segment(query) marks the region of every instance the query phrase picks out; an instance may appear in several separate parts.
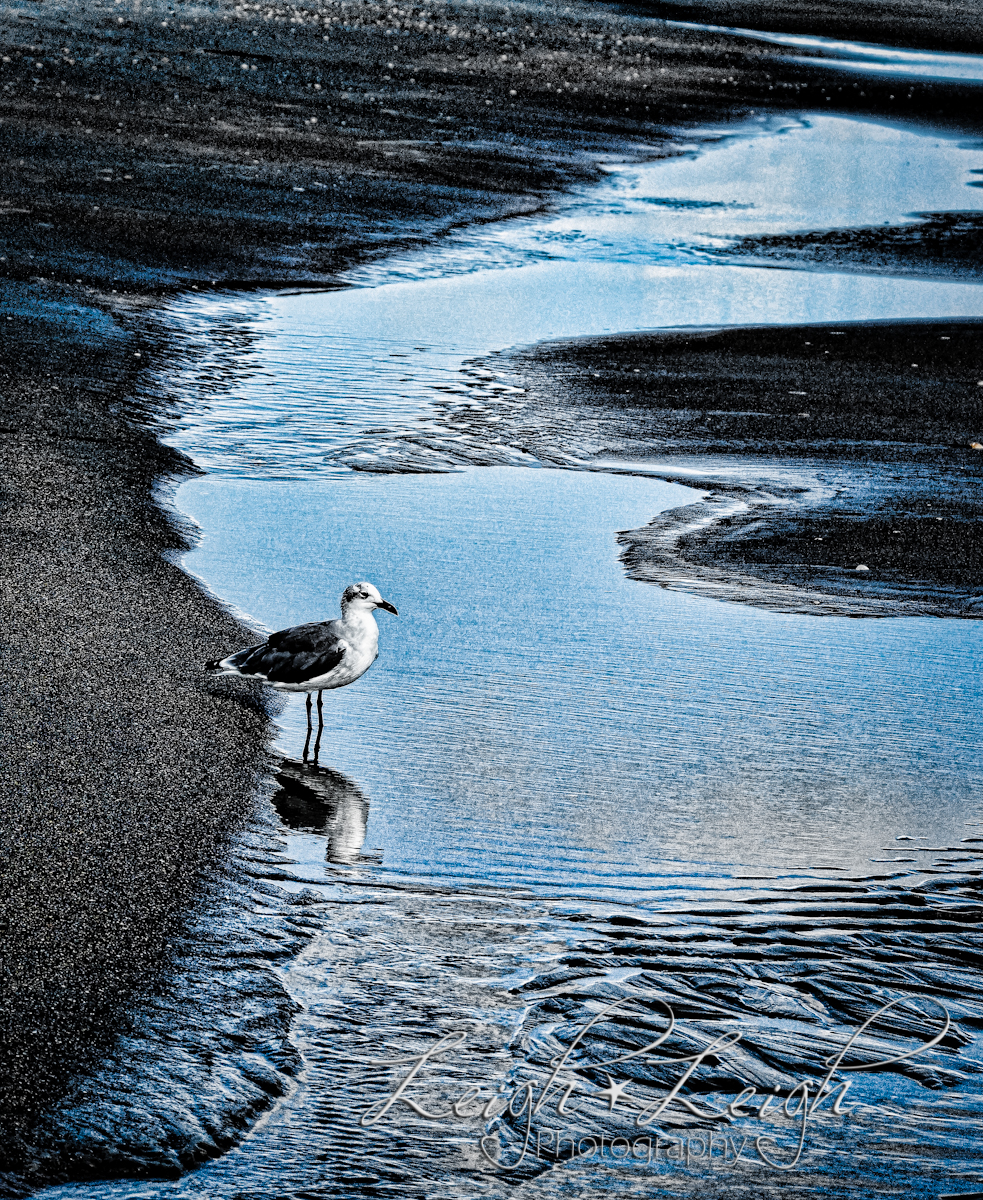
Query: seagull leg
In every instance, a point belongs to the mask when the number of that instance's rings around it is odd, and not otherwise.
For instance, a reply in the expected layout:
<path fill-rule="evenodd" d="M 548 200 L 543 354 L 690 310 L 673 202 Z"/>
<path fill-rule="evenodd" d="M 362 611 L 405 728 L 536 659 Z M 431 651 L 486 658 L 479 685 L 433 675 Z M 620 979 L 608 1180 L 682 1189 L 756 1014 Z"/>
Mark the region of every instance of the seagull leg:
<path fill-rule="evenodd" d="M 323 719 L 323 691 L 319 690 L 317 703 L 318 717 L 318 730 L 314 750 L 314 765 L 318 766 L 318 761 L 324 724 Z"/>
<path fill-rule="evenodd" d="M 303 761 L 307 764 L 309 753 L 309 748 L 312 730 L 312 721 L 311 716 L 312 704 L 311 693 L 307 691 L 306 699 L 307 730 L 303 753 Z"/>

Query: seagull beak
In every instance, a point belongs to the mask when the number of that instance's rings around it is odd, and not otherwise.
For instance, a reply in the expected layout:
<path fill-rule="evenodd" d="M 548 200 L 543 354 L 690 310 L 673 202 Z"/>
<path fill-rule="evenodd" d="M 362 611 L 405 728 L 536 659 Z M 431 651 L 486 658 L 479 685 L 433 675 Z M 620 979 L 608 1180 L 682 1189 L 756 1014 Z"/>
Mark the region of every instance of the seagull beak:
<path fill-rule="evenodd" d="M 381 608 L 394 615 L 398 615 L 397 608 L 386 600 L 381 600 L 376 607 Z"/>

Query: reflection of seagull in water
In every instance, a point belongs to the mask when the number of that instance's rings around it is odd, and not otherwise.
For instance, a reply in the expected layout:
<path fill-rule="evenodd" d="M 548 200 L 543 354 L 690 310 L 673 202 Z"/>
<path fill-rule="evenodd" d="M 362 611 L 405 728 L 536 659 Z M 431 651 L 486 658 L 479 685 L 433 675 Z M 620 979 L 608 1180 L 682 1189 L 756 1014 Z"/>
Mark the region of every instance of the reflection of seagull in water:
<path fill-rule="evenodd" d="M 339 772 L 321 767 L 312 767 L 285 757 L 275 778 L 280 787 L 273 797 L 273 803 L 287 827 L 322 834 L 327 838 L 326 860 L 331 863 L 352 864 L 359 862 L 366 834 L 369 801 L 354 782 Z"/>
<path fill-rule="evenodd" d="M 311 730 L 311 693 L 317 690 L 319 726 L 315 750 L 315 761 L 319 751 L 323 720 L 323 691 L 351 684 L 365 673 L 378 656 L 378 628 L 372 612 L 379 607 L 397 616 L 396 607 L 384 600 L 373 584 L 362 582 L 350 585 L 341 597 L 341 619 L 295 626 L 271 634 L 267 641 L 205 664 L 207 669 L 217 669 L 223 673 L 262 679 L 278 690 L 306 692 L 308 736 L 304 756 L 306 760 Z"/>

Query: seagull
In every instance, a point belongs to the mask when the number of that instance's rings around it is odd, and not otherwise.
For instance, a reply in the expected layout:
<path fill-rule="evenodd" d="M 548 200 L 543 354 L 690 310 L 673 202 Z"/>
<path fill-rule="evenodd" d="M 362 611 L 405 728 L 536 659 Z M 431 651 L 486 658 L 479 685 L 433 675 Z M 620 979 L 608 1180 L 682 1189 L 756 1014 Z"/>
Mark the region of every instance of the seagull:
<path fill-rule="evenodd" d="M 303 756 L 306 762 L 311 732 L 312 692 L 316 691 L 319 726 L 315 750 L 316 763 L 323 729 L 323 691 L 352 684 L 365 673 L 378 656 L 378 628 L 372 612 L 380 608 L 398 616 L 397 610 L 370 582 L 359 582 L 348 586 L 341 597 L 341 619 L 302 624 L 271 634 L 265 642 L 238 651 L 222 659 L 206 662 L 205 669 L 218 671 L 223 675 L 236 675 L 261 679 L 280 691 L 307 692 L 307 739 Z"/>

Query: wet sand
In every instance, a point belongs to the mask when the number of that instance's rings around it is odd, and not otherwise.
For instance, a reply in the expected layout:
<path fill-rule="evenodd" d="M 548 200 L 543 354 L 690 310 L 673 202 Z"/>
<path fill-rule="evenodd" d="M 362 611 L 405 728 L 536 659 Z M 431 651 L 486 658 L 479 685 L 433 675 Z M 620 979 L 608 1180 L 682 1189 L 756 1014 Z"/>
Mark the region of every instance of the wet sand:
<path fill-rule="evenodd" d="M 24 6 L 11 11 L 0 57 L 0 138 L 8 182 L 0 255 L 3 277 L 123 291 L 173 286 L 330 280 L 340 267 L 457 225 L 535 207 L 555 188 L 593 175 L 599 153 L 658 152 L 659 142 L 681 126 L 810 104 L 832 111 L 971 125 L 978 89 L 947 83 L 840 76 L 816 65 L 787 62 L 782 47 L 655 22 L 598 4 L 532 5 L 522 21 L 507 4 L 443 4 L 390 11 L 368 0 L 346 3 L 256 11 L 223 3 Z M 917 44 L 927 21 L 951 44 L 961 37 L 951 4 L 881 9 L 877 28 L 891 14 L 894 44 Z M 973 49 L 979 29 L 969 20 L 959 47 Z M 710 8 L 686 8 L 691 21 L 714 16 Z M 759 28 L 772 28 L 766 5 Z"/>
<path fill-rule="evenodd" d="M 978 212 L 926 213 L 921 221 L 900 226 L 841 229 L 777 237 L 740 238 L 719 255 L 723 259 L 824 270 L 856 271 L 868 274 L 887 273 L 893 276 L 924 278 L 933 276 L 980 281 L 983 276 L 983 220 Z"/>
<path fill-rule="evenodd" d="M 30 1170 L 32 1127 L 80 1067 L 109 1046 L 129 996 L 153 986 L 190 911 L 226 879 L 223 849 L 232 830 L 250 816 L 264 760 L 268 716 L 262 698 L 203 680 L 200 659 L 241 636 L 241 628 L 163 556 L 185 546 L 186 536 L 155 502 L 159 478 L 183 465 L 126 413 L 137 342 L 108 318 L 87 344 L 56 325 L 20 327 L 21 340 L 6 342 L 4 493 L 4 542 L 10 565 L 4 657 L 4 893 L 3 1116 L 5 1155 L 13 1167 Z"/>
<path fill-rule="evenodd" d="M 979 617 L 983 592 L 983 543 L 979 531 L 983 430 L 983 324 L 921 321 L 637 334 L 546 343 L 503 358 L 528 389 L 522 432 L 534 453 L 545 443 L 551 451 L 607 460 L 658 460 L 669 476 L 676 461 L 680 480 L 701 483 L 714 494 L 711 506 L 679 510 L 623 537 L 626 563 L 634 577 L 662 583 L 679 572 L 711 584 L 725 577 L 748 584 L 744 598 L 773 607 L 800 606 L 803 588 L 820 611 L 855 615 L 922 614 Z M 762 486 L 780 463 L 793 466 L 784 488 Z M 804 475 L 825 477 L 827 488 L 797 486 L 793 467 L 798 461 Z"/>
<path fill-rule="evenodd" d="M 972 1041 L 980 1021 L 973 926 L 979 915 L 979 872 L 956 869 L 946 878 L 911 880 L 896 877 L 817 883 L 650 920 L 627 914 L 575 913 L 585 945 L 518 990 L 531 1005 L 524 1022 L 526 1054 L 520 1079 L 541 1089 L 549 1077 L 551 1056 L 564 1054 L 593 1018 L 591 1052 L 582 1059 L 581 1075 L 600 1089 L 611 1077 L 601 1068 L 616 1060 L 620 1075 L 652 1113 L 679 1076 L 680 1068 L 665 1062 L 706 1048 L 740 1022 L 741 1051 L 710 1056 L 689 1078 L 687 1106 L 660 1112 L 651 1145 L 665 1138 L 660 1183 L 669 1182 L 674 1195 L 703 1197 L 712 1170 L 712 1195 L 731 1197 L 904 1195 L 933 1197 L 954 1185 L 968 1195 L 979 1180 L 964 1103 L 975 1092 Z M 829 1049 L 840 1046 L 889 999 L 897 1006 L 873 1022 L 867 1033 L 879 1051 L 862 1062 L 889 1059 L 931 1032 L 943 1033 L 931 1058 L 894 1062 L 882 1075 L 852 1076 L 853 1100 L 863 1099 L 850 1122 L 827 1120 L 821 1111 L 798 1147 L 792 1146 L 794 1101 L 770 1134 L 785 1135 L 785 1154 L 771 1156 L 767 1140 L 753 1141 L 770 1092 L 787 1097 Z M 637 1114 L 598 1101 L 589 1116 L 567 1117 L 560 1145 L 557 1118 L 547 1110 L 534 1117 L 530 1145 L 545 1152 L 522 1154 L 526 1126 L 508 1111 L 495 1123 L 502 1161 L 524 1180 L 581 1154 L 592 1168 L 616 1165 L 621 1147 L 602 1152 L 597 1132 L 638 1146 Z M 721 1120 L 720 1094 L 735 1095 L 742 1087 L 758 1096 L 734 1123 Z M 699 1158 L 691 1175 L 674 1169 L 675 1140 L 693 1135 Z M 661 1064 L 628 1057 L 667 1031 L 669 1011 L 680 1023 L 660 1047 Z M 738 1154 L 743 1133 L 760 1153 Z M 736 1134 L 733 1153 L 720 1154 L 720 1143 Z M 943 1004 L 955 1021 L 945 1030 Z M 904 1090 L 900 1075 L 921 1086 Z M 599 1000 L 612 1006 L 608 1014 L 598 1013 Z M 940 1124 L 929 1134 L 931 1109 Z M 903 1101 L 884 1099 L 893 1087 Z M 714 1131 L 717 1153 L 707 1147 Z M 635 1155 L 646 1158 L 645 1141 Z"/>
<path fill-rule="evenodd" d="M 935 0 L 892 0 L 888 3 L 869 5 L 849 2 L 817 3 L 813 0 L 686 0 L 680 2 L 650 0 L 637 6 L 639 10 L 684 21 L 786 33 L 809 35 L 931 50 L 979 53 L 983 48 L 983 37 L 977 8 L 971 0 L 943 4 Z"/>
<path fill-rule="evenodd" d="M 781 64 L 777 48 L 659 26 L 597 6 L 538 7 L 520 24 L 505 6 L 443 6 L 392 14 L 368 3 L 259 15 L 240 7 L 145 4 L 22 6 L 8 12 L 0 65 L 0 147 L 8 180 L 0 245 L 4 346 L 4 538 L 13 567 L 5 656 L 5 1057 L 0 1066 L 4 1161 L 12 1180 L 45 1178 L 34 1139 L 58 1134 L 39 1125 L 77 1073 L 112 1043 L 134 998 L 174 967 L 174 945 L 189 912 L 205 904 L 207 875 L 220 871 L 231 837 L 249 821 L 269 729 L 263 698 L 206 681 L 199 664 L 244 636 L 242 629 L 169 560 L 189 539 L 158 504 L 160 479 L 190 468 L 157 441 L 156 399 L 141 399 L 141 369 L 164 362 L 169 348 L 152 321 L 153 306 L 175 289 L 330 282 L 340 267 L 436 236 L 455 225 L 534 209 L 559 187 L 593 176 L 599 154 L 656 153 L 681 125 L 777 109 L 809 90 L 832 111 L 853 111 L 861 100 L 814 68 Z M 863 110 L 959 123 L 969 94 L 957 86 L 919 85 L 896 99 L 888 81 L 868 84 Z M 946 7 L 928 11 L 936 43 L 899 8 L 897 41 L 962 48 Z"/>

